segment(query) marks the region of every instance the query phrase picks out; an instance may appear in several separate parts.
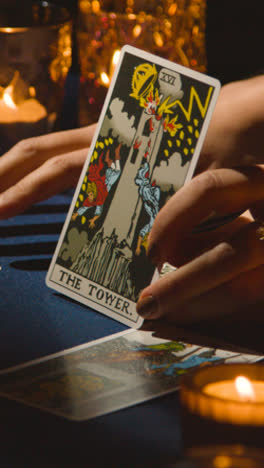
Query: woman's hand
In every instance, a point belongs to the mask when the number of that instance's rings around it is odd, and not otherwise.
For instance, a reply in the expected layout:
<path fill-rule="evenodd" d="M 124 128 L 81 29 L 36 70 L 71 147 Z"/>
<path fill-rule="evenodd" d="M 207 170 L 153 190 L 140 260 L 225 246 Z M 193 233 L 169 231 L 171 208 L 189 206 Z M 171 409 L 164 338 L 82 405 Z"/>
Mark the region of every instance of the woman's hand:
<path fill-rule="evenodd" d="M 11 150 L 0 158 L 0 219 L 7 218 L 19 214 L 32 205 L 69 188 L 74 187 L 77 183 L 90 146 L 96 125 L 91 126 L 80 129 L 65 131 L 41 136 L 24 140 L 15 145 Z"/>
<path fill-rule="evenodd" d="M 20 213 L 31 205 L 77 184 L 95 129 L 95 125 L 81 129 L 65 131 L 29 139 L 22 141 L 16 145 L 7 153 L 0 158 L 0 219 L 10 217 Z M 264 122 L 264 76 L 229 84 L 223 87 L 209 129 L 198 165 L 197 173 L 209 169 L 223 167 L 230 167 L 246 164 L 264 163 L 262 147 L 262 141 Z"/>
<path fill-rule="evenodd" d="M 226 314 L 233 314 L 250 305 L 264 299 L 264 228 L 257 219 L 263 219 L 264 213 L 261 208 L 261 203 L 264 197 L 264 166 L 247 166 L 234 169 L 220 169 L 207 171 L 197 176 L 177 192 L 158 213 L 149 237 L 148 254 L 159 268 L 165 261 L 178 267 L 175 271 L 168 274 L 142 291 L 137 307 L 138 312 L 143 318 L 154 319 L 162 317 L 181 325 L 206 319 L 213 319 Z M 197 233 L 192 230 L 202 221 L 213 215 L 219 216 L 244 209 L 244 214 L 232 222 L 212 231 Z M 252 211 L 256 218 L 252 218 Z M 251 212 L 246 210 L 252 208 Z"/>
<path fill-rule="evenodd" d="M 250 79 L 235 82 L 225 85 L 221 90 L 206 137 L 198 163 L 197 172 L 201 172 L 208 169 L 214 169 L 224 167 L 234 167 L 243 165 L 260 164 L 264 164 L 263 136 L 264 134 L 264 76 L 258 76 Z"/>
<path fill-rule="evenodd" d="M 264 256 L 263 227 L 255 219 L 263 220 L 264 178 L 264 154 L 262 140 L 264 132 L 264 76 L 230 84 L 223 88 L 202 150 L 197 172 L 205 171 L 179 190 L 158 214 L 149 238 L 149 252 L 157 266 L 167 261 L 179 268 L 142 291 L 138 305 L 138 312 L 147 318 L 158 318 L 164 316 L 178 323 L 190 322 L 234 312 L 264 297 L 263 279 L 264 267 Z M 0 158 L 0 220 L 20 213 L 33 204 L 75 185 L 79 178 L 95 130 L 94 126 L 51 134 L 23 141 L 14 146 L 9 152 Z M 210 232 L 194 234 L 192 229 L 211 215 L 219 216 L 246 209 L 251 210 L 229 224 Z"/>
<path fill-rule="evenodd" d="M 263 137 L 264 133 L 264 75 L 254 78 L 232 83 L 223 87 L 212 118 L 198 164 L 196 177 L 176 193 L 159 213 L 154 223 L 148 242 L 148 254 L 160 269 L 164 261 L 178 267 L 177 270 L 162 278 L 142 291 L 137 307 L 139 314 L 146 318 L 152 319 L 164 317 L 179 324 L 183 324 L 234 313 L 264 298 L 264 229 L 260 223 L 264 218 L 264 165 Z M 241 210 L 245 213 L 230 223 L 211 231 L 197 233 L 193 231 L 200 223 L 213 216 L 224 216 Z"/>

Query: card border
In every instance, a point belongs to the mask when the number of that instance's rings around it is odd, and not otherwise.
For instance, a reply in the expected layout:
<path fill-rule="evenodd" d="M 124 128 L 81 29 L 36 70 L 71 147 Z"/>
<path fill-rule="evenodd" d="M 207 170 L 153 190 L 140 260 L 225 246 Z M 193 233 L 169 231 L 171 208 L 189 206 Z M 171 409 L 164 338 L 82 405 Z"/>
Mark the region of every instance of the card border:
<path fill-rule="evenodd" d="M 48 287 L 63 294 L 64 295 L 70 297 L 95 311 L 103 314 L 128 326 L 138 329 L 142 324 L 144 320 L 139 315 L 136 323 L 122 315 L 118 319 L 118 314 L 96 302 L 96 309 L 92 309 L 91 300 L 76 293 L 51 279 L 56 263 L 57 257 L 66 233 L 71 217 L 74 208 L 89 164 L 105 117 L 120 68 L 123 62 L 124 56 L 127 53 L 159 65 L 164 68 L 169 68 L 173 70 L 174 65 L 177 72 L 206 84 L 213 86 L 214 88 L 210 102 L 209 108 L 204 119 L 199 138 L 195 148 L 185 180 L 183 185 L 190 181 L 193 175 L 204 140 L 217 100 L 220 91 L 221 85 L 219 80 L 194 70 L 185 67 L 179 64 L 129 45 L 124 45 L 121 50 L 119 60 L 113 75 L 105 100 L 87 156 L 77 185 L 61 232 L 48 270 L 46 275 L 45 282 Z M 156 269 L 150 282 L 152 283 L 159 277 Z"/>

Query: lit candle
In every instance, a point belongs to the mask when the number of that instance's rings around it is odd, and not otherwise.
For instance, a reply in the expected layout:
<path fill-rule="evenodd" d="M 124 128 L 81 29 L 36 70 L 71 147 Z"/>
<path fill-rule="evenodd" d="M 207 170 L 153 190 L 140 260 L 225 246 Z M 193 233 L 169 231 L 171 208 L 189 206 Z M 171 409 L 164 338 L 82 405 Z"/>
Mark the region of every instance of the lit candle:
<path fill-rule="evenodd" d="M 210 367 L 201 368 L 183 377 L 180 390 L 180 395 L 183 411 L 183 422 L 185 438 L 185 445 L 190 446 L 201 443 L 205 435 L 207 444 L 221 442 L 225 444 L 238 443 L 263 448 L 264 432 L 264 367 L 256 364 L 227 364 Z"/>
<path fill-rule="evenodd" d="M 5 124 L 12 123 L 22 122 L 27 123 L 34 123 L 46 117 L 47 115 L 46 109 L 35 99 L 33 98 L 28 99 L 18 106 L 15 105 L 9 95 L 4 92 L 4 96 L 0 101 L 0 124 L 7 123 Z"/>
<path fill-rule="evenodd" d="M 19 102 L 17 105 L 14 100 L 14 85 L 11 84 L 4 89 L 2 87 L 2 96 L 0 100 L 0 124 L 1 150 L 5 151 L 18 141 L 22 139 L 38 135 L 47 131 L 47 112 L 44 106 L 34 97 L 30 97 Z M 31 94 L 35 94 L 32 91 L 31 89 Z"/>
<path fill-rule="evenodd" d="M 233 380 L 216 382 L 208 384 L 204 387 L 204 393 L 212 396 L 229 400 L 234 400 L 249 401 L 261 403 L 264 403 L 264 382 L 252 381 L 243 376 L 238 376 Z"/>
<path fill-rule="evenodd" d="M 98 120 L 106 95 L 107 91 L 109 87 L 114 73 L 119 60 L 120 54 L 121 53 L 120 49 L 116 49 L 113 53 L 110 65 L 106 71 L 101 71 L 98 79 L 93 72 L 91 73 L 88 79 L 82 83 L 83 80 L 81 80 L 81 90 L 82 98 L 80 102 L 80 113 L 79 117 L 81 125 L 87 125 L 88 123 L 92 123 Z M 83 121 L 82 112 L 83 108 L 82 105 L 84 101 L 86 107 L 88 102 L 89 114 L 89 120 L 87 120 L 87 115 L 85 115 Z M 100 68 L 105 70 L 106 66 L 101 66 Z M 85 114 L 87 109 L 85 108 Z"/>
<path fill-rule="evenodd" d="M 101 72 L 100 76 L 100 80 L 102 85 L 108 88 L 110 86 L 111 80 L 113 76 L 115 69 L 118 63 L 121 51 L 118 48 L 113 54 L 110 66 L 109 76 L 106 72 Z"/>
<path fill-rule="evenodd" d="M 102 72 L 100 76 L 101 80 L 101 82 L 104 86 L 108 88 L 110 84 L 110 79 L 107 73 L 106 72 Z"/>
<path fill-rule="evenodd" d="M 110 74 L 110 78 L 111 80 L 114 73 L 116 67 L 118 63 L 121 51 L 122 50 L 118 49 L 113 53 L 112 61 L 111 59 Z"/>
<path fill-rule="evenodd" d="M 197 448 L 190 449 L 185 453 L 185 457 L 183 465 L 179 464 L 179 468 L 263 468 L 264 464 L 264 451 L 246 447 L 239 445 L 234 446 L 204 446 Z"/>

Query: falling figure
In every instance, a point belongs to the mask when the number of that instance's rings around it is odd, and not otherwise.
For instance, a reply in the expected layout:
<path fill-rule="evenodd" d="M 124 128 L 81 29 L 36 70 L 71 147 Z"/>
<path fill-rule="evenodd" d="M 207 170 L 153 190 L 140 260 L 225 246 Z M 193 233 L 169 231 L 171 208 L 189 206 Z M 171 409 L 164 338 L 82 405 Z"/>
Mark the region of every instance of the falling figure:
<path fill-rule="evenodd" d="M 87 185 L 87 197 L 84 201 L 82 206 L 72 215 L 72 220 L 76 220 L 77 216 L 82 216 L 88 210 L 94 207 L 96 208 L 93 218 L 89 220 L 90 229 L 95 227 L 95 221 L 99 218 L 102 213 L 105 201 L 112 187 L 117 181 L 121 174 L 120 161 L 120 156 L 121 142 L 115 150 L 115 157 L 114 161 L 110 159 L 108 149 L 105 159 L 105 161 L 108 167 L 102 176 L 101 172 L 104 167 L 103 157 L 103 153 L 100 155 L 98 164 L 93 164 L 90 168 L 88 176 L 89 177 L 89 181 Z"/>
<path fill-rule="evenodd" d="M 150 231 L 153 225 L 156 216 L 159 210 L 160 188 L 156 185 L 155 181 L 151 182 L 149 176 L 149 164 L 146 157 L 142 165 L 139 169 L 137 174 L 135 178 L 135 184 L 139 186 L 139 195 L 142 200 L 144 209 L 147 214 L 149 218 L 148 222 L 142 227 L 139 233 L 135 254 L 140 256 L 142 242 L 146 237 Z"/>

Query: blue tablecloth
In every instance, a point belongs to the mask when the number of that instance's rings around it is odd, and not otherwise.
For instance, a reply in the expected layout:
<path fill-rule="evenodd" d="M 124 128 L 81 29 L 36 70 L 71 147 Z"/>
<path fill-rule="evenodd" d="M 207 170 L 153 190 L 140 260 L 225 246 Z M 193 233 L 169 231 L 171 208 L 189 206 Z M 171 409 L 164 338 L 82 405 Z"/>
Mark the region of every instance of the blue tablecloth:
<path fill-rule="evenodd" d="M 45 275 L 59 236 L 72 196 L 72 192 L 67 192 L 35 206 L 22 215 L 0 222 L 0 352 L 0 367 L 5 368 L 121 331 L 127 327 L 49 289 L 45 284 Z M 177 459 L 181 447 L 179 413 L 177 392 L 167 396 L 89 421 L 78 423 L 65 420 L 5 399 L 0 399 L 1 415 L 1 440 L 0 467 L 31 466 L 42 467 L 65 466 L 82 467 L 113 466 L 117 467 L 164 466 L 166 460 Z"/>

